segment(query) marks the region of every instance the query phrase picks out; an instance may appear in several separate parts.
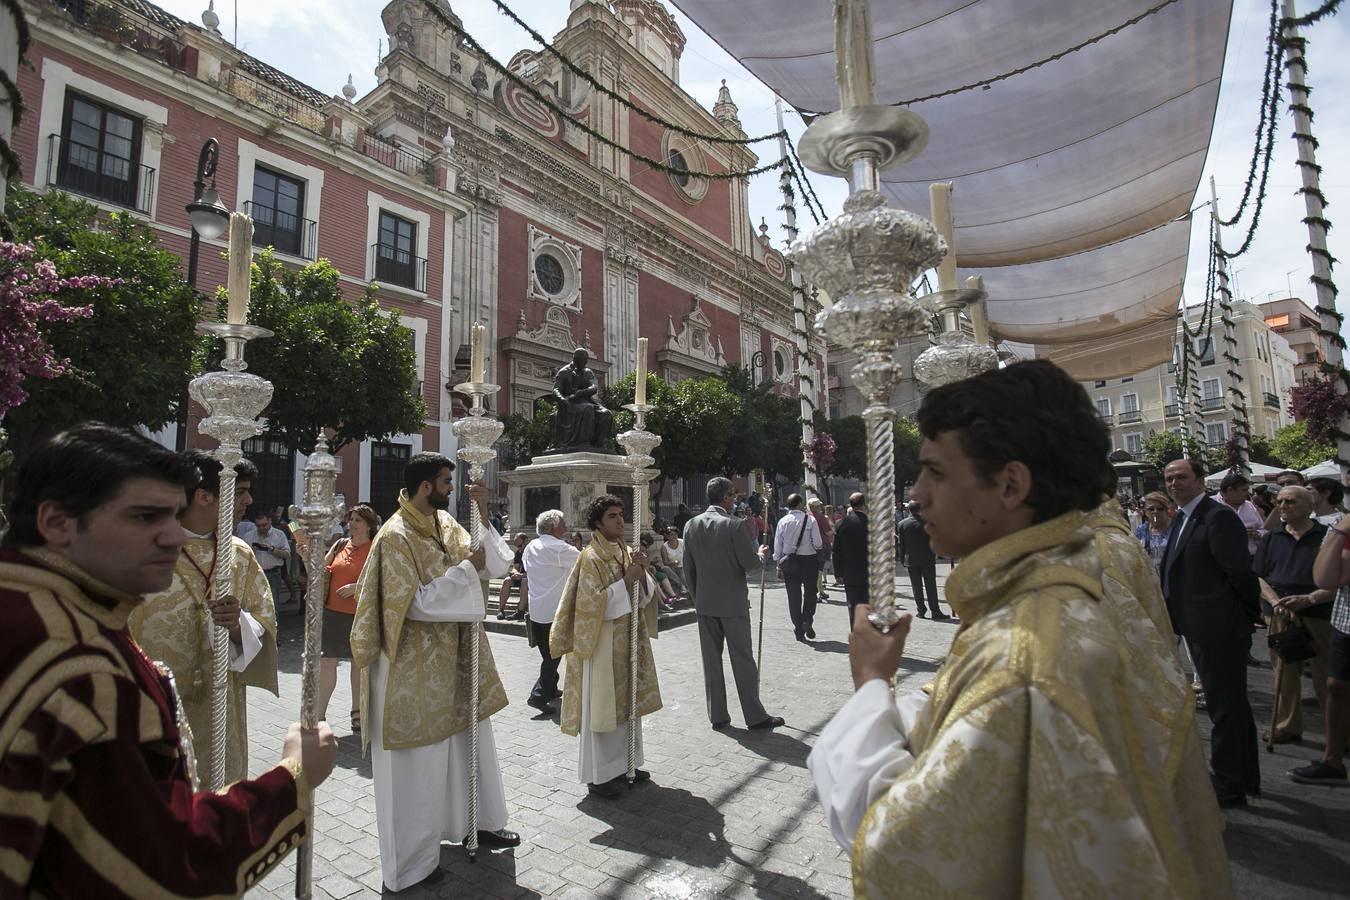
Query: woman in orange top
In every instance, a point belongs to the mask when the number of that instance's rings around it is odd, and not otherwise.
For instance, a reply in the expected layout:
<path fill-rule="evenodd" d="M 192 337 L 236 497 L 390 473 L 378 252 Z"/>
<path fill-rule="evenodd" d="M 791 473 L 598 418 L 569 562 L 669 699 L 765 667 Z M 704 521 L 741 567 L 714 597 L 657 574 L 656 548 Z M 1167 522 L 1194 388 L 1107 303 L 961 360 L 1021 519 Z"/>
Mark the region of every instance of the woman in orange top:
<path fill-rule="evenodd" d="M 370 551 L 371 542 L 380 525 L 380 518 L 369 505 L 361 504 L 352 508 L 347 516 L 350 538 L 337 541 L 329 550 L 325 560 L 329 581 L 322 626 L 322 642 L 320 719 L 326 719 L 327 707 L 337 683 L 338 659 L 351 659 L 350 634 L 357 603 L 356 584 Z M 353 664 L 350 668 L 352 698 L 351 723 L 353 732 L 359 733 L 361 728 L 361 712 L 359 708 L 359 670 Z"/>

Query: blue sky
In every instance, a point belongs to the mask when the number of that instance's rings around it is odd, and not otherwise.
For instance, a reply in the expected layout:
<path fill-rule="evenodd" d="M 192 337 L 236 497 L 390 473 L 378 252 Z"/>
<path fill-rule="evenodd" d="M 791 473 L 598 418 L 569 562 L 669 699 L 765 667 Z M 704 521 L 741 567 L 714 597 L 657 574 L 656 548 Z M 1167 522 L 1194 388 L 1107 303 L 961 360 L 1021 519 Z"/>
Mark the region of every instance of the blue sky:
<path fill-rule="evenodd" d="M 350 72 L 362 95 L 375 86 L 374 70 L 384 32 L 378 16 L 383 4 L 367 0 L 238 0 L 238 44 L 245 50 L 322 91 L 337 94 Z M 1264 56 L 1268 0 L 1236 0 L 1224 77 L 1210 154 L 1196 199 L 1208 200 L 1208 175 L 1215 174 L 1221 210 L 1231 212 L 1240 196 L 1254 140 Z M 1347 261 L 1341 270 L 1342 308 L 1350 297 L 1350 199 L 1350 117 L 1338 111 L 1350 89 L 1350 15 L 1330 18 L 1306 31 L 1313 108 L 1320 113 L 1313 126 L 1319 142 L 1318 161 L 1324 168 L 1322 187 L 1331 203 L 1327 216 L 1338 225 L 1330 234 L 1332 255 Z M 1290 116 L 1282 113 L 1262 225 L 1251 250 L 1233 264 L 1238 296 L 1257 302 L 1292 291 L 1312 303 L 1302 197 L 1293 192 L 1300 184 Z M 688 40 L 681 63 L 681 84 L 705 109 L 712 106 L 722 79 L 726 79 L 749 135 L 776 131 L 772 93 L 681 13 L 674 12 Z M 529 36 L 499 13 L 490 0 L 450 1 L 468 31 L 502 61 L 531 44 Z M 776 244 L 783 244 L 776 172 L 751 180 L 751 210 L 754 221 L 767 220 Z M 567 0 L 513 0 L 512 8 L 549 38 L 566 23 Z M 1205 227 L 1193 228 L 1186 292 L 1189 303 L 1201 301 L 1205 271 Z M 843 181 L 812 175 L 812 182 L 828 213 L 835 214 L 847 193 Z M 199 22 L 204 0 L 158 0 L 168 11 L 194 22 Z M 222 33 L 229 37 L 235 32 L 232 0 L 218 2 Z M 1225 230 L 1224 244 L 1231 249 L 1241 242 L 1245 227 Z M 788 109 L 786 127 L 796 138 L 805 128 L 800 119 Z M 778 155 L 775 142 L 756 147 L 763 160 Z M 809 228 L 811 219 L 802 212 L 801 225 Z M 1303 0 L 1304 13 L 1313 6 Z"/>

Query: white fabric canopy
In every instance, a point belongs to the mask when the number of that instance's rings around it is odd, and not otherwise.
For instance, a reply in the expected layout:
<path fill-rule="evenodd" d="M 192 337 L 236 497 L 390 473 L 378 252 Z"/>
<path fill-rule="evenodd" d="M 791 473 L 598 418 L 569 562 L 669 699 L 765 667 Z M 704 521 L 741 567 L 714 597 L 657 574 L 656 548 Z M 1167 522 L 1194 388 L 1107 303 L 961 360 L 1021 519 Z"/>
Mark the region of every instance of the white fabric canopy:
<path fill-rule="evenodd" d="M 1334 460 L 1328 460 L 1301 471 L 1305 478 L 1327 477 L 1337 479 L 1341 479 L 1341 472 L 1339 467 Z"/>
<path fill-rule="evenodd" d="M 1271 481 L 1280 473 L 1287 470 L 1281 468 L 1255 463 L 1249 463 L 1251 471 L 1247 474 L 1254 484 Z M 1228 474 L 1230 470 L 1224 469 L 1205 477 L 1205 484 L 1210 487 L 1217 487 Z"/>
<path fill-rule="evenodd" d="M 1132 374 L 1170 359 L 1172 331 L 1162 325 L 1178 307 L 1189 242 L 1189 219 L 1168 225 L 1189 211 L 1202 171 L 1217 102 L 1231 8 L 1225 0 L 1179 0 L 1077 52 L 989 86 L 908 105 L 930 125 L 930 142 L 916 160 L 883 173 L 883 187 L 895 205 L 927 215 L 929 182 L 952 181 L 957 264 L 986 279 L 991 329 L 1000 337 L 1031 343 L 1082 379 Z M 1159 4 L 1160 0 L 871 0 L 878 103 L 902 103 L 1029 66 L 1120 26 Z M 831 1 L 822 0 L 673 0 L 684 12 L 756 75 L 801 111 L 826 112 L 838 108 Z"/>

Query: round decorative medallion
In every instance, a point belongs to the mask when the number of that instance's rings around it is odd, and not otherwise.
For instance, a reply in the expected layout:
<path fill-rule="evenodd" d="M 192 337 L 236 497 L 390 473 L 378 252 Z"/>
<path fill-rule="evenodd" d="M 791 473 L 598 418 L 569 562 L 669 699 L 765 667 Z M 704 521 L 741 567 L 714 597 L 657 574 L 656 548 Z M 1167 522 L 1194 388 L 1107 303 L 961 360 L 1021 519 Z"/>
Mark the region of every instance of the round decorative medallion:
<path fill-rule="evenodd" d="M 779 280 L 784 280 L 787 275 L 787 267 L 784 259 L 782 255 L 776 251 L 772 250 L 767 250 L 765 256 L 764 265 L 768 273 Z"/>
<path fill-rule="evenodd" d="M 503 102 L 509 112 L 518 120 L 547 137 L 555 137 L 561 132 L 560 120 L 551 109 L 538 101 L 513 83 L 508 83 L 503 88 Z"/>
<path fill-rule="evenodd" d="M 546 293 L 553 296 L 560 295 L 565 290 L 566 278 L 563 266 L 556 256 L 549 253 L 540 253 L 535 259 L 535 274 L 541 289 Z"/>

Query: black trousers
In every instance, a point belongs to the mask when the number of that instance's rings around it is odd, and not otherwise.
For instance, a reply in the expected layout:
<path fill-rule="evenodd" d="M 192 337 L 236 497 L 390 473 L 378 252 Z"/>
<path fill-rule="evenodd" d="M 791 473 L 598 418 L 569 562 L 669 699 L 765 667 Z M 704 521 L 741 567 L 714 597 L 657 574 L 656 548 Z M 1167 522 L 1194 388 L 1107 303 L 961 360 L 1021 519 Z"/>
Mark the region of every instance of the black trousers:
<path fill-rule="evenodd" d="M 800 572 L 795 576 L 784 573 L 784 582 L 788 597 L 789 613 L 795 632 L 799 636 L 812 627 L 818 600 L 817 591 L 817 582 L 818 570 L 814 557 L 798 556 L 803 564 Z"/>
<path fill-rule="evenodd" d="M 559 678 L 558 671 L 561 660 L 551 658 L 549 651 L 549 639 L 550 623 L 539 623 L 529 619 L 529 625 L 541 657 L 539 676 L 531 691 L 531 697 L 552 700 L 561 695 L 558 689 Z"/>
<path fill-rule="evenodd" d="M 930 612 L 934 615 L 941 615 L 938 600 L 936 577 L 936 563 L 923 566 L 908 566 L 907 569 L 917 610 L 922 614 L 925 603 L 925 595 Z"/>
<path fill-rule="evenodd" d="M 848 605 L 850 630 L 854 623 L 854 612 L 857 606 L 868 602 L 868 584 L 845 584 L 844 588 L 846 600 Z"/>
<path fill-rule="evenodd" d="M 1247 660 L 1252 639 L 1248 638 L 1209 643 L 1186 641 L 1205 693 L 1207 711 L 1212 723 L 1211 742 L 1211 767 L 1216 790 L 1230 794 L 1252 794 L 1260 790 L 1258 737 L 1247 689 Z"/>

